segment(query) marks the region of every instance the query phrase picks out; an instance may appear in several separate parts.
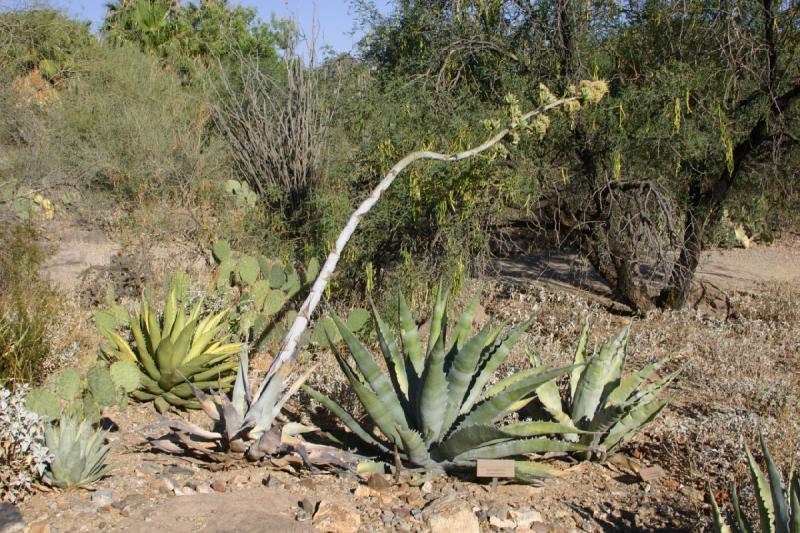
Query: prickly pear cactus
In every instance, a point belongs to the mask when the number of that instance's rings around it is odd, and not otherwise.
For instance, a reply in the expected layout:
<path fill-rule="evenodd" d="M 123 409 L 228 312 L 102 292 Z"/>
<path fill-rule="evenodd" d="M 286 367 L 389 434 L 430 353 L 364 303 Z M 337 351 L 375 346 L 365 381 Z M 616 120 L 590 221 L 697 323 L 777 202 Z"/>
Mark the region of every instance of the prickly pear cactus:
<path fill-rule="evenodd" d="M 121 388 L 127 393 L 133 392 L 138 389 L 140 385 L 141 375 L 137 367 L 132 363 L 125 361 L 117 361 L 110 366 L 110 375 L 114 383 L 117 387 Z M 126 399 L 127 395 L 123 395 Z"/>

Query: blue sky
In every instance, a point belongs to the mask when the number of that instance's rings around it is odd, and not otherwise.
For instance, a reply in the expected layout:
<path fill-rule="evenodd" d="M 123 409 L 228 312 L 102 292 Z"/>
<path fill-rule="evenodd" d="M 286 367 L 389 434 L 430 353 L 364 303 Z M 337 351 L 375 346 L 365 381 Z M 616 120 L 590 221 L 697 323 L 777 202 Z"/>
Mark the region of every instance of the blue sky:
<path fill-rule="evenodd" d="M 280 17 L 288 17 L 297 19 L 304 30 L 308 33 L 315 12 L 319 25 L 318 44 L 330 46 L 339 53 L 351 50 L 361 34 L 351 35 L 354 29 L 354 15 L 349 6 L 349 0 L 231 0 L 231 4 L 238 4 L 256 8 L 262 19 L 269 20 L 273 12 Z M 54 5 L 61 8 L 71 16 L 93 21 L 95 29 L 104 16 L 106 0 L 53 0 Z M 376 0 L 376 5 L 385 15 L 389 10 L 389 0 Z"/>

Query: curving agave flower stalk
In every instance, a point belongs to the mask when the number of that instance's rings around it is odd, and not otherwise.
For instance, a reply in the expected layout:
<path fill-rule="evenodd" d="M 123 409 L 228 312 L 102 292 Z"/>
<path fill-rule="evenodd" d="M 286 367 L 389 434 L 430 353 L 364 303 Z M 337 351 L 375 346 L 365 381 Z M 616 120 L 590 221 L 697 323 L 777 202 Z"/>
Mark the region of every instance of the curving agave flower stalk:
<path fill-rule="evenodd" d="M 306 329 L 327 285 L 332 278 L 344 247 L 352 236 L 361 220 L 372 208 L 401 172 L 415 161 L 428 160 L 451 162 L 464 160 L 492 149 L 508 135 L 523 130 L 535 131 L 542 137 L 549 123 L 546 113 L 556 108 L 563 107 L 570 111 L 576 111 L 584 104 L 596 104 L 604 97 L 608 90 L 607 84 L 601 80 L 584 80 L 576 87 L 571 87 L 569 96 L 557 99 L 544 85 L 540 85 L 540 98 L 543 103 L 540 107 L 524 114 L 512 112 L 512 118 L 509 124 L 479 145 L 470 149 L 452 154 L 447 154 L 425 150 L 412 152 L 396 163 L 383 178 L 372 192 L 353 213 L 337 239 L 299 311 L 281 346 L 256 394 L 258 396 L 263 394 L 272 377 L 282 365 L 294 360 L 297 354 L 299 340 Z"/>
<path fill-rule="evenodd" d="M 251 395 L 249 385 L 245 386 L 247 373 L 246 358 L 242 358 L 234 387 L 233 402 L 228 402 L 220 397 L 213 402 L 195 387 L 192 391 L 208 415 L 221 426 L 217 431 L 209 432 L 181 421 L 170 423 L 173 430 L 178 432 L 185 446 L 195 447 L 186 439 L 190 436 L 207 440 L 214 449 L 242 450 L 249 459 L 255 460 L 269 453 L 274 432 L 272 425 L 282 406 L 295 390 L 301 386 L 310 373 L 306 372 L 298 379 L 293 379 L 291 370 L 297 356 L 299 340 L 305 331 L 335 270 L 342 252 L 360 222 L 403 170 L 417 160 L 460 161 L 490 150 L 510 134 L 517 135 L 521 129 L 543 136 L 549 123 L 546 113 L 561 106 L 571 112 L 577 111 L 584 104 L 598 103 L 608 91 L 605 81 L 582 81 L 578 87 L 572 87 L 568 96 L 558 99 L 544 86 L 540 86 L 540 97 L 543 105 L 523 115 L 516 100 L 508 99 L 511 106 L 511 122 L 478 146 L 451 155 L 430 151 L 412 152 L 395 164 L 369 196 L 354 212 L 338 237 L 289 330 L 278 353 L 260 384 Z M 183 448 L 162 438 L 152 442 L 167 451 L 178 453 Z"/>

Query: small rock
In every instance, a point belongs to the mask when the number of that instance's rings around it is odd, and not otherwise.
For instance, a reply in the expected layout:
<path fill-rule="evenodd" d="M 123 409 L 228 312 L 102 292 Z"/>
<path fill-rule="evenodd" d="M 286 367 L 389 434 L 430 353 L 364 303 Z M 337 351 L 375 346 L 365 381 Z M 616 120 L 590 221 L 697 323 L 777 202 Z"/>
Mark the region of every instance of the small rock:
<path fill-rule="evenodd" d="M 269 488 L 281 490 L 285 489 L 285 484 L 275 476 L 271 475 L 262 480 L 263 485 Z"/>
<path fill-rule="evenodd" d="M 0 533 L 11 533 L 24 529 L 25 523 L 21 514 L 15 506 L 9 503 L 4 503 L 0 502 Z"/>
<path fill-rule="evenodd" d="M 226 485 L 224 481 L 220 479 L 216 479 L 211 483 L 211 487 L 214 491 L 222 493 L 226 492 Z"/>
<path fill-rule="evenodd" d="M 433 489 L 433 484 L 429 481 L 425 481 L 420 488 L 422 494 L 428 494 L 432 493 Z"/>
<path fill-rule="evenodd" d="M 248 482 L 248 477 L 244 475 L 240 474 L 237 474 L 231 479 L 230 484 L 237 487 L 240 487 L 244 485 Z"/>
<path fill-rule="evenodd" d="M 210 494 L 213 492 L 211 486 L 206 483 L 202 483 L 204 484 L 199 484 L 195 489 L 198 494 Z"/>
<path fill-rule="evenodd" d="M 299 503 L 300 508 L 304 511 L 310 516 L 314 515 L 320 502 L 318 498 L 311 497 L 307 497 L 302 499 Z"/>
<path fill-rule="evenodd" d="M 389 526 L 392 522 L 395 516 L 393 512 L 386 510 L 388 511 L 383 511 L 381 514 L 381 520 L 385 526 Z"/>
<path fill-rule="evenodd" d="M 528 527 L 531 523 L 543 522 L 542 514 L 533 509 L 524 512 L 511 510 L 509 513 L 509 518 L 515 521 L 519 527 Z"/>
<path fill-rule="evenodd" d="M 362 485 L 358 485 L 354 491 L 353 496 L 356 498 L 365 498 L 370 497 L 375 495 L 372 490 L 368 486 Z"/>
<path fill-rule="evenodd" d="M 368 487 L 373 490 L 377 492 L 385 492 L 389 490 L 392 486 L 391 482 L 387 479 L 385 475 L 380 474 L 376 473 L 372 473 L 368 480 Z"/>
<path fill-rule="evenodd" d="M 491 528 L 495 530 L 512 529 L 516 528 L 516 523 L 512 520 L 498 518 L 497 516 L 489 516 L 489 524 Z"/>
<path fill-rule="evenodd" d="M 161 487 L 158 489 L 162 492 L 169 493 L 173 493 L 176 488 L 176 483 L 170 478 L 165 476 L 161 478 L 162 480 Z"/>
<path fill-rule="evenodd" d="M 194 470 L 176 465 L 171 465 L 167 470 L 168 473 L 172 475 L 186 477 L 193 477 L 195 473 Z"/>
<path fill-rule="evenodd" d="M 356 510 L 346 505 L 339 504 L 338 505 L 323 499 L 313 517 L 313 523 L 316 529 L 322 533 L 356 533 L 361 525 L 361 516 Z"/>
<path fill-rule="evenodd" d="M 425 510 L 423 514 L 431 530 L 431 533 L 446 533 L 456 531 L 460 533 L 480 533 L 480 527 L 478 519 L 464 500 L 454 495 L 450 495 L 438 499 L 432 502 Z"/>
<path fill-rule="evenodd" d="M 51 533 L 51 528 L 48 523 L 39 522 L 30 525 L 25 529 L 26 533 Z"/>
<path fill-rule="evenodd" d="M 92 502 L 99 506 L 104 506 L 112 504 L 114 500 L 113 497 L 113 493 L 112 489 L 108 488 L 101 488 L 92 493 L 91 498 Z"/>
<path fill-rule="evenodd" d="M 188 487 L 176 488 L 174 491 L 175 495 L 178 496 L 188 496 L 195 495 L 196 491 L 190 487 L 186 486 Z"/>

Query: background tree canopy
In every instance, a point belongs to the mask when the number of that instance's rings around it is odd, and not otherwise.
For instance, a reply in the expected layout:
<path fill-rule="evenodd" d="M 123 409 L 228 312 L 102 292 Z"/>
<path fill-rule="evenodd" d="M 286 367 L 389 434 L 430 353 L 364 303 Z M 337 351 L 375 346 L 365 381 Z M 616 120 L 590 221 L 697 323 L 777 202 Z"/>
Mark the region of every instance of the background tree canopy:
<path fill-rule="evenodd" d="M 297 50 L 301 33 L 290 21 L 257 19 L 255 10 L 221 0 L 183 3 L 160 0 L 120 0 L 111 4 L 99 35 L 53 11 L 32 10 L 0 13 L 3 103 L 14 112 L 3 126 L 2 138 L 19 146 L 24 179 L 64 183 L 146 206 L 164 195 L 183 198 L 220 223 L 199 223 L 197 230 L 207 239 L 222 236 L 247 247 L 304 259 L 325 254 L 347 216 L 398 158 L 417 148 L 457 151 L 482 141 L 515 101 L 524 109 L 539 105 L 539 83 L 562 95 L 581 79 L 607 79 L 611 92 L 599 107 L 555 119 L 547 136 L 506 143 L 505 152 L 453 164 L 426 164 L 413 166 L 364 222 L 345 258 L 333 289 L 359 297 L 377 281 L 425 294 L 441 277 L 457 284 L 465 275 L 483 272 L 488 256 L 539 247 L 579 251 L 616 290 L 619 299 L 638 311 L 687 303 L 700 253 L 705 247 L 730 242 L 734 226 L 763 241 L 796 224 L 800 3 L 787 0 L 628 0 L 397 0 L 386 17 L 367 0 L 351 2 L 367 31 L 356 52 L 312 63 Z M 14 84 L 34 71 L 61 95 L 54 105 L 24 110 L 11 104 Z M 230 217 L 224 212 L 226 182 L 246 182 L 258 196 L 245 215 Z M 130 113 L 116 114 L 128 101 Z"/>

